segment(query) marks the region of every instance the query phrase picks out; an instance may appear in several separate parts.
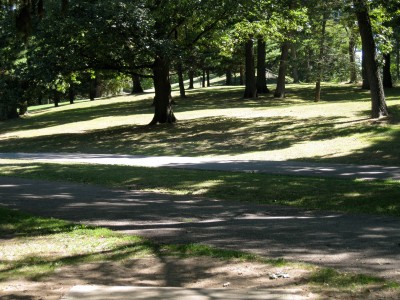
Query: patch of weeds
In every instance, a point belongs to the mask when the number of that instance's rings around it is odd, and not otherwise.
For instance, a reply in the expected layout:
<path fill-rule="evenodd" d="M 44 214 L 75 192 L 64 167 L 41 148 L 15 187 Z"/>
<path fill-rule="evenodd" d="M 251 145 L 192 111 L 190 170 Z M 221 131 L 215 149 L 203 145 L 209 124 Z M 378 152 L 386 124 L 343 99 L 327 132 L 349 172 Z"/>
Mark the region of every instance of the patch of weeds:
<path fill-rule="evenodd" d="M 400 289 L 400 283 L 395 282 L 391 281 L 386 281 L 385 279 L 363 274 L 346 273 L 342 273 L 335 270 L 331 268 L 321 268 L 323 269 L 318 269 L 311 274 L 309 281 L 312 284 L 328 286 L 335 288 L 356 288 L 364 286 L 377 285 L 381 286 L 384 288 L 393 288 Z"/>

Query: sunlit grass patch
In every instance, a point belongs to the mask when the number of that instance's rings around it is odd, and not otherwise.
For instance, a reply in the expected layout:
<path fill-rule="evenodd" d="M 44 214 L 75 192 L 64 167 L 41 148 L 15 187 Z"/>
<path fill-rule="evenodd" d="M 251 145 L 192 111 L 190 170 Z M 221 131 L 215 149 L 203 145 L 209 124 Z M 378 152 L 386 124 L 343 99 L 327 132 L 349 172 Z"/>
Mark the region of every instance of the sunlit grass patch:
<path fill-rule="evenodd" d="M 374 285 L 382 285 L 386 288 L 391 288 L 400 289 L 400 283 L 386 280 L 385 279 L 369 275 L 352 273 L 338 272 L 337 270 L 330 268 L 319 268 L 312 273 L 309 279 L 311 284 L 323 285 L 332 287 L 337 288 L 359 288 L 363 286 Z"/>
<path fill-rule="evenodd" d="M 20 120 L 2 123 L 0 134 L 0 152 L 67 152 L 110 153 L 148 155 L 198 156 L 227 157 L 239 159 L 286 160 L 309 160 L 400 165 L 399 150 L 391 145 L 399 140 L 400 101 L 398 97 L 400 90 L 396 89 L 390 91 L 388 99 L 391 115 L 389 119 L 377 122 L 370 119 L 370 106 L 368 92 L 360 90 L 358 86 L 323 84 L 323 101 L 315 104 L 312 100 L 314 86 L 305 84 L 290 84 L 288 88 L 288 99 L 275 99 L 270 95 L 264 95 L 257 99 L 248 100 L 242 99 L 243 87 L 215 87 L 188 91 L 188 99 L 175 99 L 177 104 L 174 108 L 179 123 L 173 125 L 145 126 L 152 119 L 153 109 L 150 105 L 152 94 L 120 97 L 79 103 L 33 113 L 29 116 Z"/>

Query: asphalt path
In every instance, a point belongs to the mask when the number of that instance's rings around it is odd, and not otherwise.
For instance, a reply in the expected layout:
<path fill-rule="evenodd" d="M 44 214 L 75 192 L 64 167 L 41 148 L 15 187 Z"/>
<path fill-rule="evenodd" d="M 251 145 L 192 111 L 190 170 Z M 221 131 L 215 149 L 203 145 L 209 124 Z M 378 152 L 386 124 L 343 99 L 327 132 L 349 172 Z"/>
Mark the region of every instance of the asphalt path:
<path fill-rule="evenodd" d="M 354 179 L 354 178 L 366 180 L 387 179 L 400 180 L 400 167 L 392 166 L 341 164 L 311 163 L 307 162 L 287 161 L 245 160 L 223 159 L 200 157 L 190 157 L 156 156 L 158 157 L 128 155 L 106 154 L 63 153 L 0 153 L 0 158 L 9 159 L 20 159 L 41 162 L 64 162 L 115 165 L 122 165 L 148 167 L 166 167 L 186 169 L 213 170 L 256 173 L 283 174 L 292 175 L 347 178 Z"/>
<path fill-rule="evenodd" d="M 108 189 L 97 186 L 23 179 L 6 177 L 0 177 L 0 204 L 42 216 L 59 218 L 71 221 L 102 226 L 130 234 L 135 234 L 147 237 L 161 243 L 201 243 L 221 248 L 241 250 L 266 256 L 272 258 L 282 258 L 338 268 L 344 270 L 371 274 L 400 281 L 400 218 L 308 211 L 287 207 L 249 204 L 200 198 L 192 196 L 176 196 L 127 190 Z"/>

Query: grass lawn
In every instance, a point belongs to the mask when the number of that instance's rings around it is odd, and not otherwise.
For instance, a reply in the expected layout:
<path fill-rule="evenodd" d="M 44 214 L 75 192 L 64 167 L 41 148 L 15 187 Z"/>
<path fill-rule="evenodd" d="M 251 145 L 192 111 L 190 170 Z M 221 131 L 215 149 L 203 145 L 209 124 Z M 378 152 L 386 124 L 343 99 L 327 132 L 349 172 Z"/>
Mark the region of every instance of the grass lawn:
<path fill-rule="evenodd" d="M 67 152 L 220 157 L 234 159 L 275 160 L 300 160 L 342 163 L 362 163 L 400 166 L 400 89 L 396 88 L 386 91 L 391 117 L 381 120 L 371 120 L 369 94 L 352 85 L 323 85 L 322 102 L 313 103 L 313 85 L 288 85 L 287 99 L 278 100 L 269 95 L 250 100 L 242 100 L 243 87 L 216 87 L 187 91 L 189 98 L 183 100 L 176 98 L 177 104 L 174 108 L 179 123 L 172 125 L 146 126 L 152 118 L 153 109 L 150 105 L 154 94 L 147 93 L 137 96 L 124 96 L 92 101 L 80 101 L 73 105 L 64 104 L 57 108 L 43 106 L 30 108 L 30 114 L 20 119 L 0 123 L 0 152 Z M 237 260 L 267 265 L 271 268 L 288 267 L 302 274 L 293 284 L 307 287 L 319 294 L 340 298 L 364 299 L 366 294 L 393 288 L 397 297 L 400 285 L 377 278 L 358 274 L 345 274 L 329 269 L 290 263 L 280 259 L 271 260 L 244 253 L 215 249 L 199 245 L 157 245 L 139 237 L 122 235 L 105 229 L 69 223 L 60 220 L 40 218 L 0 208 L 0 287 L 11 280 L 43 282 L 62 268 L 93 264 L 100 269 L 107 263 L 116 261 L 118 274 L 127 272 L 126 261 L 152 257 L 165 264 L 164 257 L 177 256 L 182 258 L 204 256 L 211 259 Z M 323 178 L 201 171 L 76 164 L 48 164 L 25 161 L 0 160 L 0 176 L 8 176 L 88 183 L 106 186 L 184 195 L 195 195 L 228 200 L 292 206 L 312 209 L 400 216 L 400 181 L 365 181 Z M 202 276 L 210 276 L 206 271 Z"/>
<path fill-rule="evenodd" d="M 253 202 L 266 204 L 294 206 L 309 209 L 339 211 L 343 212 L 376 214 L 392 216 L 400 216 L 400 181 L 366 181 L 343 179 L 256 174 L 210 171 L 172 169 L 168 168 L 150 168 L 108 165 L 63 164 L 34 163 L 26 161 L 0 160 L 0 175 L 8 176 L 65 181 L 93 184 L 105 186 L 183 195 L 195 195 L 231 201 Z"/>
<path fill-rule="evenodd" d="M 389 119 L 378 121 L 369 119 L 370 109 L 369 93 L 351 85 L 324 85 L 321 103 L 313 103 L 313 85 L 288 85 L 287 99 L 282 100 L 274 99 L 271 95 L 263 96 L 255 100 L 242 100 L 243 87 L 215 87 L 188 91 L 189 98 L 182 100 L 176 97 L 177 104 L 174 109 L 179 122 L 174 125 L 145 126 L 152 118 L 151 93 L 135 96 L 124 96 L 93 101 L 82 101 L 74 105 L 64 105 L 58 108 L 41 107 L 32 109 L 29 115 L 19 120 L 2 123 L 0 131 L 0 152 L 74 152 L 152 155 L 200 156 L 227 157 L 234 159 L 326 161 L 345 163 L 367 163 L 391 165 L 400 165 L 400 148 L 391 146 L 400 142 L 400 88 L 387 90 L 387 99 L 391 115 Z"/>

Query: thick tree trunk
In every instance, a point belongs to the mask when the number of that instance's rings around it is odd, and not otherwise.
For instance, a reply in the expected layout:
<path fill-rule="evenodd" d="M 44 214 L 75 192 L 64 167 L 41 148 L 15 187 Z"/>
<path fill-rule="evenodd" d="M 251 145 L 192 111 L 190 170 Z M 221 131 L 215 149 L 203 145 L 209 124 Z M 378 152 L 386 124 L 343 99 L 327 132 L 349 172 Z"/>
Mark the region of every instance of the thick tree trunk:
<path fill-rule="evenodd" d="M 266 71 L 266 63 L 265 65 L 266 57 L 266 43 L 263 39 L 259 38 L 257 44 L 258 45 L 257 52 L 257 82 L 256 84 L 257 92 L 261 94 L 266 94 L 270 92 L 267 86 Z"/>
<path fill-rule="evenodd" d="M 362 42 L 363 56 L 365 56 L 367 73 L 370 85 L 372 107 L 371 114 L 372 118 L 377 118 L 388 115 L 388 113 L 382 81 L 376 60 L 376 48 L 372 30 L 372 28 L 367 5 L 366 0 L 352 0 L 356 9 L 356 13 Z"/>
<path fill-rule="evenodd" d="M 285 86 L 287 63 L 288 56 L 289 44 L 288 42 L 284 42 L 281 47 L 281 53 L 280 62 L 277 81 L 277 86 L 273 96 L 276 98 L 285 98 Z"/>
<path fill-rule="evenodd" d="M 356 59 L 356 39 L 354 31 L 350 28 L 351 33 L 350 31 L 348 50 L 349 54 L 350 72 L 350 79 L 349 83 L 357 83 L 357 78 Z"/>
<path fill-rule="evenodd" d="M 143 88 L 141 84 L 140 76 L 135 74 L 133 74 L 132 77 L 132 89 L 131 94 L 139 94 L 144 92 Z"/>
<path fill-rule="evenodd" d="M 180 97 L 182 98 L 186 98 L 185 88 L 184 83 L 183 69 L 182 64 L 181 62 L 178 62 L 177 67 L 178 78 L 180 93 Z"/>
<path fill-rule="evenodd" d="M 298 83 L 300 82 L 299 77 L 298 69 L 297 52 L 295 43 L 291 43 L 291 59 L 293 63 L 293 68 L 292 72 L 293 80 L 294 83 Z"/>
<path fill-rule="evenodd" d="M 159 123 L 175 123 L 176 121 L 172 108 L 170 95 L 171 91 L 171 87 L 169 79 L 169 63 L 167 59 L 161 56 L 157 56 L 154 62 L 153 70 L 155 94 L 154 101 L 155 113 L 150 125 L 155 125 Z"/>
<path fill-rule="evenodd" d="M 254 56 L 254 44 L 252 39 L 251 38 L 246 42 L 245 49 L 245 87 L 244 98 L 256 98 L 257 96 L 257 90 L 255 73 Z"/>
<path fill-rule="evenodd" d="M 226 85 L 229 86 L 233 85 L 233 81 L 232 78 L 233 80 L 232 72 L 229 68 L 227 71 L 226 69 Z"/>
<path fill-rule="evenodd" d="M 206 71 L 207 87 L 211 87 L 210 78 L 210 71 L 208 68 Z"/>
<path fill-rule="evenodd" d="M 370 85 L 367 72 L 366 61 L 364 54 L 362 57 L 362 87 L 360 87 L 364 90 L 370 90 Z"/>
<path fill-rule="evenodd" d="M 391 57 L 389 53 L 388 54 L 384 54 L 384 58 L 383 77 L 383 84 L 384 88 L 393 88 L 393 84 L 390 67 L 391 63 Z"/>
<path fill-rule="evenodd" d="M 322 75 L 323 71 L 322 69 L 324 54 L 325 39 L 326 27 L 327 17 L 324 13 L 322 19 L 323 17 L 322 23 L 320 40 L 319 49 L 319 54 L 317 64 L 317 77 L 316 84 L 315 97 L 314 102 L 319 102 L 321 98 L 321 87 Z"/>
<path fill-rule="evenodd" d="M 16 105 L 8 105 L 10 104 L 0 102 L 0 121 L 4 121 L 10 119 L 14 119 L 19 117 L 18 111 Z"/>
<path fill-rule="evenodd" d="M 190 69 L 188 73 L 189 77 L 189 85 L 188 89 L 194 89 L 194 72 L 191 68 L 191 71 Z"/>

